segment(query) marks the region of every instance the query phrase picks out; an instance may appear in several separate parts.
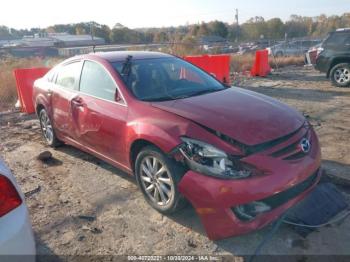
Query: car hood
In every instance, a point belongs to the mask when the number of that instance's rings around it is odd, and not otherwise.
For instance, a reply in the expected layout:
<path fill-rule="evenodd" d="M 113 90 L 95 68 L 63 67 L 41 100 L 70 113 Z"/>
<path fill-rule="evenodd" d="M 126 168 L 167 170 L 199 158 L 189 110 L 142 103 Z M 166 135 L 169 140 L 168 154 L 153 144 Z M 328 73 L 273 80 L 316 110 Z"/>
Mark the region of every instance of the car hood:
<path fill-rule="evenodd" d="M 250 91 L 235 87 L 232 87 L 225 90 L 188 98 L 170 101 L 156 102 L 151 103 L 155 107 L 173 113 L 224 134 L 238 141 L 247 145 L 255 145 L 281 137 L 294 131 L 300 127 L 304 123 L 305 119 L 300 113 L 288 106 L 278 101 L 266 96 Z"/>

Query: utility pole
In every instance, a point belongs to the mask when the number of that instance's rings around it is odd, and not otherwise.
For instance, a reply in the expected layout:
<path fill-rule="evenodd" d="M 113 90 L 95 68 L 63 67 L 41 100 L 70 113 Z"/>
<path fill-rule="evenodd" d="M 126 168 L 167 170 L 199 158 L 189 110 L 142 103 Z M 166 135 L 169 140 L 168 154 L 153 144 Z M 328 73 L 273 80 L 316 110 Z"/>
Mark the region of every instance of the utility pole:
<path fill-rule="evenodd" d="M 94 41 L 93 30 L 93 22 L 90 22 L 90 33 L 92 41 Z"/>
<path fill-rule="evenodd" d="M 240 31 L 239 24 L 239 19 L 238 10 L 236 7 L 235 12 L 235 20 L 237 29 L 237 33 L 236 42 L 240 41 L 239 40 Z"/>
<path fill-rule="evenodd" d="M 239 25 L 239 21 L 238 16 L 239 18 L 238 13 L 238 9 L 235 9 L 235 20 L 237 25 Z"/>

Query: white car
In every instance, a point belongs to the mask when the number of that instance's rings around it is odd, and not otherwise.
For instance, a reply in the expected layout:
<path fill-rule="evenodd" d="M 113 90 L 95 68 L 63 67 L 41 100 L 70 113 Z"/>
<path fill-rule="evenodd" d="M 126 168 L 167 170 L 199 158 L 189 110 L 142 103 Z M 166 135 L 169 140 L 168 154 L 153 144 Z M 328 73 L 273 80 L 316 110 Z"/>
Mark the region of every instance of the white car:
<path fill-rule="evenodd" d="M 28 212 L 27 207 L 24 201 L 24 196 L 16 182 L 14 177 L 6 166 L 3 160 L 0 157 L 0 261 L 35 261 L 35 254 L 36 254 L 34 237 Z"/>

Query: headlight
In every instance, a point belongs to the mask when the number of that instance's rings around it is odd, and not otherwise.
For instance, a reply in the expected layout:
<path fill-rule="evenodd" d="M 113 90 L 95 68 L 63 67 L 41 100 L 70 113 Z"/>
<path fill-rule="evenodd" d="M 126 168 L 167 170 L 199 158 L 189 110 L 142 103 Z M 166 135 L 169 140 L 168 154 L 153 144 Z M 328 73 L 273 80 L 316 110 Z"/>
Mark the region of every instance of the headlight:
<path fill-rule="evenodd" d="M 251 175 L 251 171 L 247 170 L 241 170 L 234 166 L 233 162 L 229 159 L 227 154 L 221 150 L 216 148 L 213 146 L 204 142 L 189 138 L 185 137 L 180 137 L 184 143 L 179 147 L 180 151 L 183 155 L 189 168 L 200 173 L 221 178 L 232 179 L 236 179 L 249 177 Z"/>

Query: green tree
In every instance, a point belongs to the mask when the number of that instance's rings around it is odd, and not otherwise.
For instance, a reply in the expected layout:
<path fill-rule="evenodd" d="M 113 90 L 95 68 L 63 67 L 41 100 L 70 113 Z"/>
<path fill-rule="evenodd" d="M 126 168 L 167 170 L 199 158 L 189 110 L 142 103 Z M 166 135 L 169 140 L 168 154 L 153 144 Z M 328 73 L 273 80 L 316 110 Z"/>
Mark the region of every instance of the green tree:
<path fill-rule="evenodd" d="M 226 38 L 228 34 L 228 30 L 226 24 L 222 22 L 218 21 L 213 21 L 215 22 L 210 22 L 208 25 L 209 30 L 213 36 L 214 35 L 221 36 L 221 37 Z"/>
<path fill-rule="evenodd" d="M 267 21 L 266 22 L 267 31 L 266 33 L 266 37 L 272 39 L 279 39 L 284 37 L 285 32 L 285 28 L 284 24 L 280 18 L 274 18 Z"/>
<path fill-rule="evenodd" d="M 266 36 L 268 30 L 267 29 L 266 23 L 263 17 L 258 16 L 248 20 L 248 21 L 241 26 L 243 39 L 248 40 L 255 40 L 260 39 L 261 35 Z"/>
<path fill-rule="evenodd" d="M 169 42 L 169 38 L 166 32 L 160 31 L 162 32 L 158 32 L 154 35 L 153 42 L 156 43 L 164 43 Z"/>
<path fill-rule="evenodd" d="M 207 36 L 211 34 L 209 29 L 206 23 L 202 22 L 199 28 L 197 36 Z"/>

